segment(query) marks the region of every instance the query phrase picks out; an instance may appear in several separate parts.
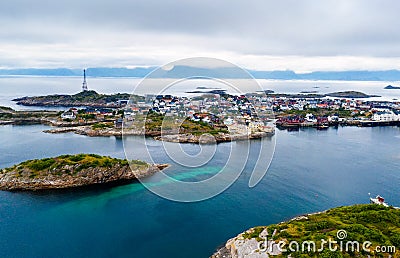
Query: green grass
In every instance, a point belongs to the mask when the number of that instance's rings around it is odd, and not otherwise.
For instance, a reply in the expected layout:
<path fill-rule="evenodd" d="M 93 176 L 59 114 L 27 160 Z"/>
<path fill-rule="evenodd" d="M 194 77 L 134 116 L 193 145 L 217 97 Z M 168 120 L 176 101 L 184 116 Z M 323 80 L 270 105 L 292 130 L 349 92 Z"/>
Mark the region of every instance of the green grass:
<path fill-rule="evenodd" d="M 108 94 L 100 94 L 92 90 L 82 92 L 72 95 L 50 95 L 44 96 L 28 97 L 35 101 L 54 101 L 58 103 L 75 102 L 99 103 L 103 103 L 115 102 L 122 99 L 126 100 L 130 99 L 131 101 L 135 103 L 139 101 L 144 101 L 144 96 L 133 95 L 126 93 L 121 93 L 106 95 Z"/>
<path fill-rule="evenodd" d="M 378 205 L 367 204 L 365 205 L 358 205 L 335 208 L 323 213 L 308 216 L 308 220 L 295 220 L 265 227 L 257 227 L 251 232 L 243 233 L 243 238 L 257 238 L 264 228 L 267 228 L 270 235 L 277 229 L 277 233 L 273 239 L 277 242 L 282 240 L 288 244 L 292 241 L 302 242 L 307 241 L 314 241 L 319 248 L 322 239 L 339 241 L 336 234 L 338 230 L 346 230 L 347 238 L 343 241 L 357 241 L 362 244 L 365 241 L 372 241 L 372 248 L 378 245 L 395 246 L 398 251 L 400 248 L 400 210 L 392 208 L 388 208 Z M 364 253 L 355 253 L 351 254 L 343 252 L 316 253 L 308 254 L 292 252 L 292 257 L 364 257 Z M 371 257 L 388 257 L 374 254 Z M 286 257 L 290 252 L 282 256 L 277 257 Z"/>
<path fill-rule="evenodd" d="M 0 105 L 0 110 L 4 110 L 9 111 L 11 112 L 15 110 L 9 107 L 1 106 Z"/>
<path fill-rule="evenodd" d="M 116 165 L 125 166 L 131 165 L 140 168 L 146 167 L 149 165 L 145 161 L 133 160 L 129 162 L 127 160 L 114 158 L 107 156 L 102 156 L 95 154 L 78 154 L 74 155 L 62 155 L 57 157 L 40 159 L 28 160 L 21 163 L 5 169 L 1 172 L 10 172 L 14 171 L 16 177 L 21 177 L 23 171 L 29 171 L 29 177 L 34 178 L 42 174 L 54 171 L 55 174 L 69 173 L 72 171 L 66 168 L 67 165 L 72 166 L 75 172 L 78 172 L 84 169 L 93 167 L 97 167 L 110 168 Z"/>
<path fill-rule="evenodd" d="M 87 120 L 95 119 L 96 117 L 96 115 L 94 114 L 78 114 L 77 118 L 81 118 Z"/>
<path fill-rule="evenodd" d="M 113 127 L 113 123 L 96 123 L 94 124 L 90 127 L 94 130 L 99 130 L 107 128 L 111 128 Z"/>
<path fill-rule="evenodd" d="M 53 111 L 15 111 L 9 108 L 5 107 L 0 107 L 0 120 L 13 119 L 29 119 L 34 118 L 53 117 L 58 117 L 58 116 L 57 112 Z"/>
<path fill-rule="evenodd" d="M 140 121 L 145 122 L 145 127 L 147 132 L 152 131 L 160 132 L 162 125 L 164 130 L 168 130 L 173 128 L 177 128 L 178 125 L 180 133 L 184 134 L 186 133 L 196 135 L 201 135 L 207 133 L 214 135 L 220 133 L 228 133 L 229 130 L 218 127 L 214 127 L 207 123 L 200 121 L 194 121 L 186 119 L 179 125 L 174 123 L 175 120 L 174 117 L 169 117 L 167 118 L 163 115 L 153 112 L 149 112 L 146 117 L 136 117 L 136 120 Z"/>

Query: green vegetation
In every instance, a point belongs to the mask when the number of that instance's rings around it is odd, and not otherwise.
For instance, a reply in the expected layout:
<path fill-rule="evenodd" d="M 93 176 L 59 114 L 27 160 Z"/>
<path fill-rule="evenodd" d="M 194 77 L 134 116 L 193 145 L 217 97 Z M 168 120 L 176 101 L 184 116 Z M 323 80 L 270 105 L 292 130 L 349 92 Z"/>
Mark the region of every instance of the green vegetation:
<path fill-rule="evenodd" d="M 36 160 L 32 160 L 32 161 L 25 164 L 28 168 L 34 171 L 39 171 L 50 168 L 55 162 L 56 164 L 56 160 L 52 158 L 44 158 L 46 159 Z"/>
<path fill-rule="evenodd" d="M 194 121 L 187 119 L 181 124 L 180 128 L 180 132 L 183 133 L 190 133 L 194 135 L 200 135 L 205 133 L 209 133 L 210 134 L 215 135 L 219 133 L 228 133 L 228 130 L 221 129 L 219 128 L 215 128 L 209 124 L 201 121 Z"/>
<path fill-rule="evenodd" d="M 13 112 L 14 110 L 12 108 L 3 106 L 0 106 L 0 111 L 4 111 Z"/>
<path fill-rule="evenodd" d="M 345 230 L 348 236 L 342 241 L 357 241 L 361 244 L 366 241 L 372 242 L 371 251 L 377 246 L 395 246 L 397 251 L 400 249 L 400 209 L 388 208 L 380 205 L 368 204 L 335 208 L 323 213 L 309 215 L 307 219 L 294 220 L 266 227 L 270 236 L 276 228 L 277 232 L 273 238 L 277 242 L 282 240 L 287 243 L 286 248 L 291 241 L 301 243 L 307 241 L 315 241 L 317 248 L 321 246 L 321 239 L 336 241 L 340 241 L 337 236 L 337 230 Z M 312 253 L 295 252 L 285 253 L 285 257 L 290 253 L 294 257 L 366 257 L 365 254 L 361 249 L 359 253 L 333 252 Z M 242 234 L 244 238 L 257 238 L 265 227 L 257 227 L 251 232 Z M 371 253 L 372 257 L 388 257 L 389 254 L 385 254 Z M 399 251 L 394 255 L 398 258 Z"/>
<path fill-rule="evenodd" d="M 0 120 L 3 119 L 8 119 L 12 118 L 17 119 L 28 119 L 33 118 L 52 117 L 56 117 L 58 116 L 58 112 L 54 111 L 15 111 L 12 109 L 4 109 L 1 106 L 0 111 Z"/>
<path fill-rule="evenodd" d="M 96 115 L 94 114 L 78 114 L 78 118 L 81 118 L 87 120 L 95 119 L 96 117 Z"/>
<path fill-rule="evenodd" d="M 78 154 L 74 155 L 62 155 L 57 157 L 31 160 L 25 161 L 12 167 L 1 170 L 2 173 L 15 171 L 17 178 L 21 176 L 23 172 L 31 178 L 44 174 L 49 173 L 49 172 L 58 174 L 67 173 L 71 172 L 72 167 L 75 173 L 87 168 L 96 167 L 106 167 L 110 168 L 116 165 L 125 166 L 131 165 L 140 168 L 146 167 L 149 165 L 145 161 L 133 160 L 129 162 L 127 160 L 114 158 L 107 156 L 102 156 L 95 154 Z"/>
<path fill-rule="evenodd" d="M 133 95 L 126 93 L 121 93 L 106 95 L 108 94 L 100 94 L 92 90 L 81 92 L 73 95 L 50 95 L 44 96 L 26 97 L 15 99 L 13 100 L 23 104 L 27 103 L 30 104 L 41 105 L 66 106 L 71 105 L 75 103 L 88 103 L 92 105 L 95 104 L 103 104 L 115 102 L 119 100 L 131 100 L 131 102 L 135 103 L 139 101 L 144 101 L 144 96 Z"/>
<path fill-rule="evenodd" d="M 196 135 L 201 135 L 205 133 L 209 133 L 210 134 L 215 135 L 219 133 L 228 133 L 228 130 L 219 127 L 215 127 L 206 122 L 198 121 L 193 121 L 186 118 L 180 125 L 176 122 L 175 118 L 179 117 L 165 117 L 164 115 L 153 112 L 149 112 L 146 117 L 138 117 L 134 118 L 138 121 L 142 120 L 141 121 L 145 123 L 146 132 L 161 132 L 161 127 L 163 127 L 163 130 L 170 130 L 179 126 L 179 133 L 184 134 L 186 133 Z M 178 119 L 182 121 L 182 118 Z"/>
<path fill-rule="evenodd" d="M 259 237 L 260 233 L 264 230 L 264 227 L 259 226 L 261 227 L 256 227 L 251 230 L 247 231 L 244 234 L 243 232 L 243 237 L 246 239 L 256 238 L 258 242 L 263 240 Z"/>
<path fill-rule="evenodd" d="M 113 123 L 109 122 L 105 122 L 101 123 L 96 123 L 91 126 L 93 130 L 98 130 L 108 128 L 112 128 L 114 126 Z"/>
<path fill-rule="evenodd" d="M 149 165 L 145 162 L 140 160 L 132 160 L 128 163 L 132 166 L 133 165 L 141 166 L 145 166 Z"/>
<path fill-rule="evenodd" d="M 369 95 L 362 92 L 354 91 L 344 91 L 340 92 L 335 92 L 326 94 L 324 95 L 334 97 L 349 98 L 364 98 L 373 97 L 373 95 Z"/>

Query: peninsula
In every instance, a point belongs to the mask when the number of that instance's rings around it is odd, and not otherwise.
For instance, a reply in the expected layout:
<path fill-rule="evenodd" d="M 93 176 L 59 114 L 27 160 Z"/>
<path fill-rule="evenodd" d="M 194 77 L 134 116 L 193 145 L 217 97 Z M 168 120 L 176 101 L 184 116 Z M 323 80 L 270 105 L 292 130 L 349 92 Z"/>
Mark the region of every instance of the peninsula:
<path fill-rule="evenodd" d="M 369 254 L 372 257 L 397 257 L 400 253 L 400 210 L 394 208 L 376 204 L 365 204 L 335 208 L 322 212 L 299 216 L 288 221 L 272 225 L 255 227 L 248 230 L 229 240 L 210 257 L 213 258 L 233 258 L 244 257 L 261 258 L 272 257 L 324 257 L 367 257 Z M 344 248 L 349 241 L 352 242 L 356 241 L 360 244 L 359 250 L 341 251 L 339 246 L 341 241 Z M 323 250 L 319 250 L 321 247 L 321 240 L 330 241 L 336 241 L 337 250 L 331 251 L 326 243 Z M 362 250 L 362 244 L 366 241 L 370 241 L 369 252 Z M 378 245 L 383 251 L 383 247 L 386 252 L 376 252 Z M 306 243 L 307 250 L 303 251 L 303 243 Z M 284 247 L 278 246 L 279 241 Z M 298 246 L 290 243 L 298 243 Z M 286 248 L 286 252 L 281 251 Z"/>
<path fill-rule="evenodd" d="M 78 154 L 76 155 L 62 155 L 57 157 L 41 159 L 29 160 L 5 169 L 0 170 L 0 190 L 17 191 L 23 191 L 28 190 L 33 191 L 51 189 L 59 189 L 79 187 L 104 184 L 121 184 L 133 181 L 140 178 L 148 177 L 169 166 L 166 164 L 150 164 L 142 161 L 134 160 L 130 161 L 93 154 Z"/>
<path fill-rule="evenodd" d="M 55 111 L 17 111 L 11 108 L 7 107 L 0 106 L 0 125 L 11 124 L 16 125 L 20 125 L 43 124 L 47 124 L 50 120 L 55 119 L 55 120 L 60 116 L 59 112 Z"/>

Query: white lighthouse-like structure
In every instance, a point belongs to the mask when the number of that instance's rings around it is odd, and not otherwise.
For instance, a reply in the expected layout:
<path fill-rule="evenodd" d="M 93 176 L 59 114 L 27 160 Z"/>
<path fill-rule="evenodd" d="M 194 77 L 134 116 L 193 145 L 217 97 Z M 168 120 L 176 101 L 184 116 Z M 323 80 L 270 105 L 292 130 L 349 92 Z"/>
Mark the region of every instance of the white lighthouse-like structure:
<path fill-rule="evenodd" d="M 82 92 L 88 91 L 88 89 L 86 79 L 86 69 L 83 70 L 84 74 L 84 77 L 82 85 Z"/>

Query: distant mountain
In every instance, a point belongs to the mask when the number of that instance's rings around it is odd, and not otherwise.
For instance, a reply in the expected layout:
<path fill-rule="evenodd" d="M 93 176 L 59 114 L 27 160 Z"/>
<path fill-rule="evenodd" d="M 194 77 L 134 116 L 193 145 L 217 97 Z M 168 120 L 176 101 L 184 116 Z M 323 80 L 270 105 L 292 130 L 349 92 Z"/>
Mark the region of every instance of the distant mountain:
<path fill-rule="evenodd" d="M 77 70 L 64 68 L 50 69 L 44 69 L 29 68 L 25 69 L 0 69 L 0 75 L 18 75 L 45 76 L 72 76 L 81 75 L 83 71 Z"/>
<path fill-rule="evenodd" d="M 142 67 L 138 67 L 130 69 L 126 68 L 88 68 L 86 71 L 88 76 L 99 77 L 139 77 L 143 78 L 144 77 L 156 68 L 157 67 L 152 67 L 146 68 Z M 80 72 L 80 76 L 82 74 L 81 70 Z"/>
<path fill-rule="evenodd" d="M 355 80 L 360 81 L 395 81 L 400 80 L 400 70 L 387 70 L 385 71 L 355 71 L 325 72 L 314 72 L 303 74 L 299 74 L 299 78 L 303 79 L 320 80 L 346 80 L 351 81 Z"/>
<path fill-rule="evenodd" d="M 169 70 L 155 70 L 157 67 L 118 68 L 96 67 L 87 69 L 87 75 L 90 77 L 137 77 L 142 78 L 151 72 L 154 71 L 151 76 L 154 78 L 178 78 L 196 75 L 206 77 L 229 78 L 241 78 L 248 77 L 243 73 L 239 72 L 236 68 L 227 67 L 213 68 L 202 68 L 187 66 L 176 66 Z M 297 73 L 291 70 L 281 71 L 264 71 L 246 70 L 253 76 L 258 79 L 300 80 L 336 80 L 359 81 L 400 81 L 400 70 L 371 71 L 318 71 L 307 73 Z M 28 68 L 26 69 L 0 69 L 0 76 L 82 76 L 82 69 L 77 69 L 60 68 L 54 69 L 44 69 Z"/>
<path fill-rule="evenodd" d="M 287 70 L 285 71 L 249 71 L 255 78 L 264 79 L 277 79 L 288 80 L 301 79 L 300 75 L 295 73 L 294 71 Z"/>

